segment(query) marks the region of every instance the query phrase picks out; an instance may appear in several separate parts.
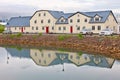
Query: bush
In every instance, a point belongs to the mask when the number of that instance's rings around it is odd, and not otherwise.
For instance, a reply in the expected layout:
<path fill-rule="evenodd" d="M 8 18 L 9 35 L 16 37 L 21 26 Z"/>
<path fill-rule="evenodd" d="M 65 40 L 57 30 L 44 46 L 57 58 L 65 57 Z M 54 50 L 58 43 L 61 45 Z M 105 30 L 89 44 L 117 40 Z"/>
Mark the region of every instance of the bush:
<path fill-rule="evenodd" d="M 5 26 L 1 25 L 0 26 L 0 32 L 1 34 L 4 30 Z"/>
<path fill-rule="evenodd" d="M 42 33 L 39 33 L 39 36 L 42 36 Z"/>
<path fill-rule="evenodd" d="M 59 41 L 60 39 L 61 41 L 66 39 L 70 37 L 71 36 L 65 35 L 59 35 L 58 37 Z"/>
<path fill-rule="evenodd" d="M 79 39 L 83 39 L 84 37 L 82 34 L 78 34 L 78 37 Z"/>
<path fill-rule="evenodd" d="M 20 37 L 22 36 L 22 33 L 19 33 L 15 36 Z"/>
<path fill-rule="evenodd" d="M 84 53 L 81 51 L 77 53 L 79 54 L 78 55 L 80 56 Z"/>

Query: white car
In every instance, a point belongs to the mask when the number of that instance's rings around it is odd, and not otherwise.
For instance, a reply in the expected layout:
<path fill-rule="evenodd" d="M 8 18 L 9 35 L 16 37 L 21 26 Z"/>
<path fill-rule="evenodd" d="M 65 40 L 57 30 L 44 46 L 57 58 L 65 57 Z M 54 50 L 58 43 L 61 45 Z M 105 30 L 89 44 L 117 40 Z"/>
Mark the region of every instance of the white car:
<path fill-rule="evenodd" d="M 88 35 L 86 34 L 91 35 L 93 34 L 93 33 L 91 29 L 83 29 L 80 33 L 84 35 Z"/>
<path fill-rule="evenodd" d="M 113 35 L 113 31 L 110 29 L 105 29 L 103 30 L 99 33 L 100 37 L 102 35 L 107 35 L 105 36 L 109 35 Z"/>

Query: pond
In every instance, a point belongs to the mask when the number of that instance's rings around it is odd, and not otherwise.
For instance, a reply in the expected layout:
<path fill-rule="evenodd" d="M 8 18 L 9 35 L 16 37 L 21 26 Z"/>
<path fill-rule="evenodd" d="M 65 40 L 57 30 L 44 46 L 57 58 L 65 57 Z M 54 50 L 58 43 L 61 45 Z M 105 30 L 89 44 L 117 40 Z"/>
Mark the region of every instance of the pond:
<path fill-rule="evenodd" d="M 4 47 L 0 47 L 0 80 L 120 80 L 120 61 L 111 58 L 103 57 L 105 56 L 93 55 L 89 54 L 80 52 L 78 53 L 74 52 L 62 51 L 64 50 L 46 49 L 28 48 L 14 48 Z"/>

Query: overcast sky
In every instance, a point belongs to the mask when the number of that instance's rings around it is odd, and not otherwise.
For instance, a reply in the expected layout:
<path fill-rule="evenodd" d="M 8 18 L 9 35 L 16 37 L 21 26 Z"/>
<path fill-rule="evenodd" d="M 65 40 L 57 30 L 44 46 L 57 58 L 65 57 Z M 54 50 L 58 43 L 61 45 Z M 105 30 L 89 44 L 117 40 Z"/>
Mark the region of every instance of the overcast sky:
<path fill-rule="evenodd" d="M 70 12 L 85 11 L 89 11 L 104 10 L 113 10 L 115 12 L 119 12 L 120 14 L 120 0 L 0 0 L 0 18 L 5 18 L 13 16 L 30 16 L 37 10 L 42 10 L 40 9 L 49 10 L 57 10 L 66 12 Z"/>

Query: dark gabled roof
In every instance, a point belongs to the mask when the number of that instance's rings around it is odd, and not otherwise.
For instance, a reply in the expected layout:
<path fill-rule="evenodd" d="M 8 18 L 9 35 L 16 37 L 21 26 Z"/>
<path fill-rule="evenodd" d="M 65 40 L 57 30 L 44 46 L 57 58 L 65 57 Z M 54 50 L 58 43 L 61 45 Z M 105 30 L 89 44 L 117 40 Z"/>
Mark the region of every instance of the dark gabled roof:
<path fill-rule="evenodd" d="M 15 17 L 9 18 L 11 19 L 7 22 L 6 27 L 12 27 L 10 26 L 15 27 L 29 27 L 30 25 L 30 20 L 31 16 L 26 16 L 24 17 Z"/>
<path fill-rule="evenodd" d="M 57 20 L 56 24 L 68 24 L 68 16 L 69 18 L 72 14 L 73 16 L 73 13 L 66 13 L 64 14 Z M 65 22 L 61 22 L 60 19 L 63 18 L 65 19 Z"/>
<path fill-rule="evenodd" d="M 81 12 L 84 14 L 92 18 L 91 19 L 89 22 L 92 23 L 96 23 L 96 21 L 94 21 L 94 17 L 97 15 L 101 17 L 101 20 L 99 21 L 97 21 L 97 23 L 101 23 L 105 22 L 110 14 L 111 13 L 112 13 L 112 14 L 116 21 L 116 18 L 115 18 L 113 13 L 112 12 L 113 11 L 96 11 L 94 12 Z M 117 21 L 116 22 L 117 24 Z"/>
<path fill-rule="evenodd" d="M 54 11 L 48 10 L 48 11 L 53 17 L 57 19 L 61 17 L 63 14 L 64 16 L 64 12 L 60 11 Z"/>
<path fill-rule="evenodd" d="M 30 49 L 23 49 L 11 48 L 5 48 L 8 53 L 13 57 L 26 58 L 30 58 Z"/>
<path fill-rule="evenodd" d="M 39 10 L 35 12 L 31 18 L 38 12 L 43 11 L 48 11 L 53 17 L 57 19 L 61 17 L 62 14 L 63 16 L 64 12 L 62 11 L 58 11 L 46 10 Z"/>

